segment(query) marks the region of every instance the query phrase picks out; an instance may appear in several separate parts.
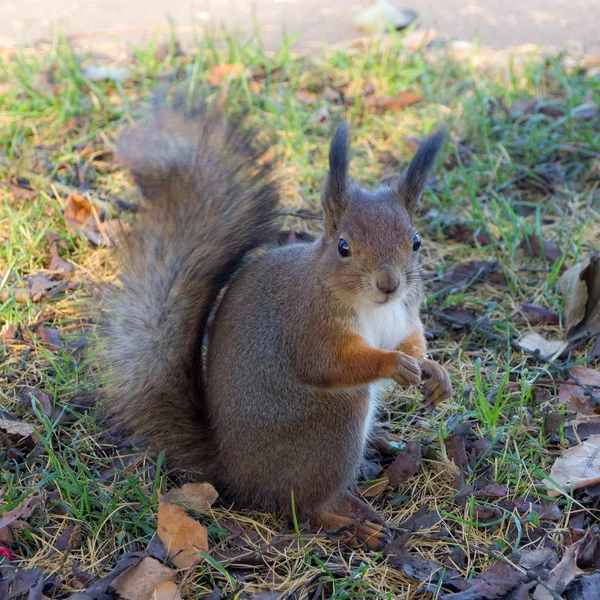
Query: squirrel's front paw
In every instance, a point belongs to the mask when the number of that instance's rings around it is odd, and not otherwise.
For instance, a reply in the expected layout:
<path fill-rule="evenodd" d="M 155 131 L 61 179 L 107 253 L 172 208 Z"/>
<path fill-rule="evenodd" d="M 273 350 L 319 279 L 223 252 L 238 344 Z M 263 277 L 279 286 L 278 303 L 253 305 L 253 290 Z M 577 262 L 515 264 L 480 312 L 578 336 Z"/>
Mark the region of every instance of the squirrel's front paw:
<path fill-rule="evenodd" d="M 438 404 L 452 396 L 452 386 L 448 372 L 436 362 L 429 360 L 424 360 L 421 367 L 422 377 L 424 384 L 422 392 L 425 401 L 428 407 L 432 409 Z"/>
<path fill-rule="evenodd" d="M 415 358 L 402 352 L 398 352 L 398 357 L 395 370 L 392 374 L 392 379 L 402 386 L 418 385 L 421 381 L 421 363 Z"/>

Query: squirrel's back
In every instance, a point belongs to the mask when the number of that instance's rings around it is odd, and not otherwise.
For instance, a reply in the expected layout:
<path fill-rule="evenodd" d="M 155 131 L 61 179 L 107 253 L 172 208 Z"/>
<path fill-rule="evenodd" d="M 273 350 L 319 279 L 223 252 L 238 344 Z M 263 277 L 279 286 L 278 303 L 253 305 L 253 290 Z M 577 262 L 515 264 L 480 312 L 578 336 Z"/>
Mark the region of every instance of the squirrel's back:
<path fill-rule="evenodd" d="M 205 414 L 202 368 L 202 344 L 208 319 L 219 293 L 239 267 L 247 254 L 270 239 L 278 196 L 271 167 L 265 161 L 255 139 L 234 126 L 224 124 L 219 114 L 209 109 L 189 113 L 159 108 L 144 122 L 136 126 L 123 137 L 119 145 L 119 154 L 140 188 L 144 198 L 136 226 L 122 241 L 119 250 L 122 266 L 121 285 L 109 294 L 108 319 L 104 328 L 104 348 L 111 367 L 105 395 L 105 406 L 130 433 L 156 449 L 168 448 L 170 458 L 181 466 L 206 473 L 212 463 L 210 426 Z"/>

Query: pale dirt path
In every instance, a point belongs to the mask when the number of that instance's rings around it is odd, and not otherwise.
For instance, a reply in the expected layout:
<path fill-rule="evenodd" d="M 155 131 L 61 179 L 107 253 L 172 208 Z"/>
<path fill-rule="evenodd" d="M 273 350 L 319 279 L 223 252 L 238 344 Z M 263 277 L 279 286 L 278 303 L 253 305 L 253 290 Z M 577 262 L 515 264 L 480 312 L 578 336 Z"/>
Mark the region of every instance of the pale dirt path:
<path fill-rule="evenodd" d="M 62 0 L 0 0 L 0 46 L 51 38 L 55 26 L 59 23 L 63 32 L 73 35 L 99 49 L 107 41 L 131 44 L 150 39 L 155 28 L 166 25 L 166 14 L 170 15 L 177 26 L 179 36 L 187 46 L 193 39 L 192 30 L 200 31 L 210 23 L 225 23 L 230 27 L 251 28 L 253 6 L 267 47 L 273 49 L 279 44 L 284 27 L 290 33 L 301 34 L 296 49 L 307 49 L 359 36 L 352 26 L 353 15 L 370 4 L 369 0 Z M 501 48 L 527 43 L 564 46 L 571 39 L 588 46 L 591 51 L 600 54 L 600 0 L 395 0 L 399 7 L 418 9 L 425 25 L 435 27 L 444 35 L 466 40 L 479 36 L 486 45 Z"/>

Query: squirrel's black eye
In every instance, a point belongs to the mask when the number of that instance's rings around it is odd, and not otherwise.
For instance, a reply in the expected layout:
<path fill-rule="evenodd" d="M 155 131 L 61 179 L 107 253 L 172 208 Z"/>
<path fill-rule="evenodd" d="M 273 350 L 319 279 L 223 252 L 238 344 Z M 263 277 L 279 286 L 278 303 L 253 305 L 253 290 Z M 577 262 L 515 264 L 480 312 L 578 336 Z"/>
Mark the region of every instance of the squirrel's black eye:
<path fill-rule="evenodd" d="M 415 234 L 414 238 L 413 239 L 413 243 L 412 248 L 415 252 L 419 250 L 421 246 L 421 242 L 420 238 L 418 234 Z"/>
<path fill-rule="evenodd" d="M 341 257 L 349 257 L 351 253 L 347 241 L 342 238 L 341 237 L 338 243 L 338 251 Z"/>

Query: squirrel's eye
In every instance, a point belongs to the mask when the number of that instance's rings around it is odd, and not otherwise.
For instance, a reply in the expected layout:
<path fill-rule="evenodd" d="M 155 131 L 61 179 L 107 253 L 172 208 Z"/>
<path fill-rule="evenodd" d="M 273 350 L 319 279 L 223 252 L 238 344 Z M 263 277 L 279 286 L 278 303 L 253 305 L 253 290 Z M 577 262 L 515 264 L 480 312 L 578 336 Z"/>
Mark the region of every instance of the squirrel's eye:
<path fill-rule="evenodd" d="M 340 238 L 338 245 L 338 251 L 341 257 L 349 257 L 351 253 L 347 242 L 342 238 Z"/>
<path fill-rule="evenodd" d="M 412 248 L 415 252 L 419 250 L 421 246 L 421 242 L 420 238 L 418 234 L 415 234 L 414 238 L 413 239 L 413 243 Z"/>

